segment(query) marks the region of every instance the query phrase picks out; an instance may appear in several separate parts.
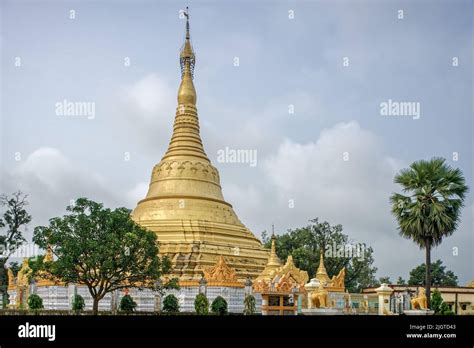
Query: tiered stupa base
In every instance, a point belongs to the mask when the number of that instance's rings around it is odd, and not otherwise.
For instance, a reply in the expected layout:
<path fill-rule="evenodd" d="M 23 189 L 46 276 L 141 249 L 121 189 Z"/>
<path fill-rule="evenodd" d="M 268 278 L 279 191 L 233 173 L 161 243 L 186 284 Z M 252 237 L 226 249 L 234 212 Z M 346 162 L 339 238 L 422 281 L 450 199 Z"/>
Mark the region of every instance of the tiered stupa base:
<path fill-rule="evenodd" d="M 169 221 L 165 223 L 157 221 L 140 221 L 141 225 L 157 233 L 160 244 L 160 255 L 168 257 L 172 262 L 172 272 L 169 276 L 178 278 L 183 285 L 183 282 L 198 281 L 202 278 L 204 269 L 213 266 L 220 256 L 224 257 L 228 265 L 236 271 L 238 281 L 245 282 L 246 278 L 254 279 L 263 271 L 268 259 L 269 251 L 257 243 L 242 239 L 244 227 L 224 224 L 218 224 L 207 221 L 182 221 Z"/>

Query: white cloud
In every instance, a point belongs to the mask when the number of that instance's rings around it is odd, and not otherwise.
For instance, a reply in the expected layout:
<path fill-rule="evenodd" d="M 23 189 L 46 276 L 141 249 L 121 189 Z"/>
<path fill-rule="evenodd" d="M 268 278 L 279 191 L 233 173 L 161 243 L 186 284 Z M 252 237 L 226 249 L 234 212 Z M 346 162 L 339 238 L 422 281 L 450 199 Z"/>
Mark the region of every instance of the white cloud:
<path fill-rule="evenodd" d="M 276 192 L 273 204 L 268 205 L 280 226 L 279 231 L 289 228 L 304 226 L 308 220 L 316 217 L 334 224 L 342 224 L 345 232 L 352 239 L 358 242 L 366 242 L 374 247 L 376 263 L 382 273 L 412 267 L 417 255 L 417 248 L 413 248 L 411 255 L 408 251 L 404 258 L 403 265 L 388 256 L 395 240 L 399 240 L 394 220 L 390 213 L 389 196 L 395 189 L 393 182 L 394 175 L 402 167 L 402 162 L 385 154 L 382 141 L 368 130 L 362 129 L 356 121 L 340 123 L 331 128 L 323 130 L 316 141 L 302 144 L 286 139 L 274 154 L 264 161 L 264 171 L 268 180 L 274 187 L 268 191 Z M 294 208 L 290 208 L 288 200 L 294 200 Z"/>
<path fill-rule="evenodd" d="M 131 207 L 135 207 L 138 202 L 139 201 L 145 198 L 146 195 L 149 187 L 149 183 L 148 181 L 146 182 L 140 182 L 135 185 L 131 190 L 126 193 L 126 200 L 127 206 Z"/>
<path fill-rule="evenodd" d="M 313 218 L 315 214 L 334 223 L 341 223 L 350 228 L 360 228 L 364 238 L 374 236 L 378 227 L 386 226 L 390 222 L 388 197 L 393 188 L 392 180 L 396 170 L 394 166 L 397 162 L 383 154 L 382 144 L 376 136 L 367 130 L 361 129 L 357 122 L 336 124 L 333 128 L 323 130 L 317 141 L 300 144 L 287 139 L 280 146 L 276 154 L 266 160 L 264 166 L 270 181 L 274 183 L 278 197 L 284 203 L 290 199 L 295 199 L 295 211 L 287 210 L 286 215 L 301 218 L 306 215 L 306 220 Z"/>
<path fill-rule="evenodd" d="M 154 74 L 149 74 L 133 84 L 123 87 L 122 91 L 125 97 L 125 100 L 133 106 L 137 108 L 138 114 L 137 116 L 145 117 L 147 121 L 152 121 L 156 118 L 154 116 L 161 114 L 163 111 L 168 109 L 172 102 L 176 100 L 176 93 L 174 93 L 166 80 Z"/>
<path fill-rule="evenodd" d="M 410 270 L 424 261 L 424 253 L 414 243 L 399 236 L 395 220 L 390 211 L 389 197 L 392 192 L 401 190 L 393 182 L 393 178 L 400 169 L 409 165 L 401 160 L 389 156 L 385 153 L 382 141 L 372 133 L 361 128 L 357 122 L 341 123 L 322 131 L 317 141 L 301 144 L 287 139 L 279 146 L 278 151 L 263 162 L 266 179 L 274 186 L 267 190 L 275 193 L 275 200 L 265 199 L 273 204 L 262 204 L 252 220 L 258 220 L 260 216 L 273 216 L 280 226 L 279 231 L 289 228 L 304 226 L 308 220 L 316 217 L 334 224 L 342 224 L 347 235 L 358 242 L 366 242 L 374 248 L 375 264 L 379 269 L 378 276 L 389 275 L 394 280 L 400 275 L 406 279 Z M 440 257 L 446 265 L 464 278 L 470 271 L 473 261 L 472 220 L 474 207 L 470 206 L 464 210 L 462 224 L 452 237 L 447 238 L 439 248 L 433 250 L 433 259 Z M 459 247 L 459 256 L 452 256 L 452 247 Z M 295 206 L 292 210 L 288 205 L 289 199 L 294 199 Z M 349 159 L 344 161 L 343 153 L 348 151 Z"/>
<path fill-rule="evenodd" d="M 104 177 L 70 159 L 57 149 L 49 147 L 40 147 L 27 156 L 25 160 L 21 161 L 8 172 L 4 173 L 4 183 L 3 187 L 5 194 L 20 190 L 28 195 L 29 206 L 28 210 L 33 218 L 29 228 L 30 232 L 34 226 L 46 224 L 51 217 L 58 216 L 64 213 L 66 207 L 71 201 L 81 197 L 85 197 L 102 202 L 109 206 L 115 206 L 120 205 L 120 193 L 113 190 Z"/>

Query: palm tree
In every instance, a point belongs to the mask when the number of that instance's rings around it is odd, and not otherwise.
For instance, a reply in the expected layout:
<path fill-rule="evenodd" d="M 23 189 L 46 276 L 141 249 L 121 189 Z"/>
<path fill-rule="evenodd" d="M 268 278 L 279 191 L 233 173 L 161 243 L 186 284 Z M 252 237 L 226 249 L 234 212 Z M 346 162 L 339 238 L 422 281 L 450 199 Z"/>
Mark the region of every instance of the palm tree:
<path fill-rule="evenodd" d="M 401 170 L 394 178 L 394 182 L 402 186 L 402 190 L 406 195 L 395 193 L 389 198 L 392 205 L 392 212 L 395 216 L 399 225 L 399 232 L 402 237 L 413 240 L 422 249 L 426 250 L 426 269 L 425 280 L 427 303 L 430 308 L 430 291 L 431 279 L 430 275 L 431 255 L 431 248 L 440 244 L 444 238 L 453 234 L 460 220 L 460 213 L 465 195 L 468 191 L 462 171 L 451 167 L 445 163 L 445 158 L 433 158 L 428 161 L 423 160 L 412 163 L 409 168 Z"/>

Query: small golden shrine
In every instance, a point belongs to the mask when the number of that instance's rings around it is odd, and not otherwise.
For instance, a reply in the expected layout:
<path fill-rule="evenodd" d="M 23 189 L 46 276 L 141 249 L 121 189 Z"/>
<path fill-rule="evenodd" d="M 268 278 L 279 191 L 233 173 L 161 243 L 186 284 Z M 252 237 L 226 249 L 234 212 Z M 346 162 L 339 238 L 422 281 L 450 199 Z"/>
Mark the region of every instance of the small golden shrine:
<path fill-rule="evenodd" d="M 295 266 L 291 255 L 287 257 L 287 262 L 277 270 L 275 272 L 274 277 L 269 280 L 262 279 L 262 278 L 255 280 L 253 288 L 255 292 L 277 292 L 288 293 L 295 289 L 299 292 L 304 292 L 304 285 L 308 280 L 308 276 L 307 272 L 301 270 Z"/>
<path fill-rule="evenodd" d="M 292 315 L 297 314 L 298 306 L 298 297 L 306 292 L 304 286 L 308 280 L 308 275 L 306 271 L 301 270 L 294 264 L 292 256 L 288 256 L 286 263 L 282 266 L 280 261 L 276 254 L 275 247 L 275 238 L 272 236 L 272 241 L 271 252 L 266 267 L 255 280 L 253 286 L 254 292 L 262 294 L 262 315 Z"/>
<path fill-rule="evenodd" d="M 336 275 L 331 278 L 328 275 L 324 263 L 323 253 L 321 251 L 320 257 L 320 261 L 315 278 L 312 278 L 310 282 L 305 285 L 305 288 L 308 294 L 307 303 L 309 308 L 320 308 L 335 307 L 335 300 L 329 301 L 329 293 L 344 293 L 345 289 L 345 268 L 342 268 L 339 272 L 337 276 Z"/>
<path fill-rule="evenodd" d="M 8 291 L 15 292 L 18 300 L 14 307 L 19 308 L 24 304 L 29 295 L 31 281 L 34 280 L 37 287 L 42 287 L 58 285 L 64 286 L 64 283 L 59 281 L 55 281 L 48 279 L 45 271 L 39 271 L 36 276 L 32 280 L 32 270 L 30 267 L 28 258 L 23 258 L 22 265 L 16 277 L 14 276 L 13 271 L 9 268 L 7 272 L 8 274 Z M 51 247 L 48 248 L 44 257 L 43 262 L 53 262 L 53 253 Z"/>
<path fill-rule="evenodd" d="M 22 266 L 18 272 L 17 277 L 14 276 L 13 271 L 9 268 L 7 272 L 8 276 L 8 291 L 16 292 L 16 296 L 17 300 L 15 301 L 16 305 L 15 306 L 9 305 L 9 307 L 20 308 L 24 306 L 29 295 L 29 291 L 30 279 L 32 270 L 29 266 L 28 262 L 28 258 L 23 258 Z"/>
<path fill-rule="evenodd" d="M 331 292 L 345 292 L 345 268 L 342 268 L 339 273 L 331 278 L 330 279 L 328 275 L 324 263 L 324 259 L 322 251 L 320 257 L 320 261 L 315 278 L 311 279 L 310 283 L 307 284 L 306 288 L 310 287 L 319 288 L 319 285 L 322 284 L 324 289 Z"/>
<path fill-rule="evenodd" d="M 265 281 L 263 282 L 271 282 L 275 276 L 278 270 L 281 268 L 282 264 L 276 253 L 275 240 L 276 239 L 274 235 L 272 235 L 271 249 L 269 258 L 266 265 L 264 269 L 258 276 L 255 280 L 254 283 Z"/>
<path fill-rule="evenodd" d="M 24 258 L 22 264 L 22 266 L 18 272 L 16 282 L 16 287 L 20 288 L 21 287 L 28 287 L 30 283 L 30 278 L 32 271 L 32 270 L 29 266 L 28 262 L 28 258 Z"/>

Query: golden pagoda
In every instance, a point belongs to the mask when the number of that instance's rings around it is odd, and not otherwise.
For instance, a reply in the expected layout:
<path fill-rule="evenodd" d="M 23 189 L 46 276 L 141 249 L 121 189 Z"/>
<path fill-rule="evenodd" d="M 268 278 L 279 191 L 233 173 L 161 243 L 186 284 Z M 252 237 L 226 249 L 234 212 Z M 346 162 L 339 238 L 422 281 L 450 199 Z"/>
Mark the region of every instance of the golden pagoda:
<path fill-rule="evenodd" d="M 255 280 L 255 284 L 261 281 L 266 282 L 271 282 L 277 273 L 277 271 L 281 268 L 282 264 L 276 253 L 275 240 L 276 239 L 274 234 L 272 234 L 271 243 L 271 248 L 270 255 L 268 259 L 267 263 L 264 269 Z"/>
<path fill-rule="evenodd" d="M 214 265 L 220 256 L 225 256 L 229 266 L 235 269 L 239 281 L 255 277 L 264 269 L 268 256 L 268 252 L 250 230 L 244 226 L 235 213 L 231 204 L 225 201 L 221 188 L 218 170 L 213 166 L 204 150 L 200 135 L 200 130 L 196 104 L 197 97 L 193 82 L 195 55 L 190 39 L 189 16 L 186 11 L 186 30 L 185 41 L 180 53 L 181 81 L 178 93 L 178 103 L 171 140 L 167 151 L 159 163 L 153 168 L 148 192 L 145 198 L 139 201 L 131 216 L 136 222 L 152 231 L 156 232 L 160 246 L 160 254 L 169 256 L 172 261 L 173 275 L 183 281 L 196 281 L 200 279 L 204 269 Z"/>
<path fill-rule="evenodd" d="M 321 251 L 320 256 L 320 260 L 318 268 L 316 274 L 316 279 L 318 279 L 320 283 L 324 284 L 323 285 L 329 282 L 331 280 L 330 279 L 327 273 L 324 263 L 323 253 Z"/>
<path fill-rule="evenodd" d="M 311 291 L 315 289 L 323 288 L 328 291 L 335 292 L 345 292 L 345 268 L 342 268 L 337 275 L 333 275 L 332 279 L 328 275 L 325 267 L 324 262 L 323 252 L 321 252 L 319 265 L 316 274 L 315 278 L 312 278 L 310 282 L 305 286 L 307 290 Z"/>

